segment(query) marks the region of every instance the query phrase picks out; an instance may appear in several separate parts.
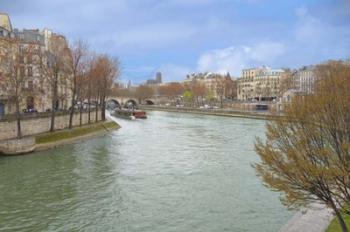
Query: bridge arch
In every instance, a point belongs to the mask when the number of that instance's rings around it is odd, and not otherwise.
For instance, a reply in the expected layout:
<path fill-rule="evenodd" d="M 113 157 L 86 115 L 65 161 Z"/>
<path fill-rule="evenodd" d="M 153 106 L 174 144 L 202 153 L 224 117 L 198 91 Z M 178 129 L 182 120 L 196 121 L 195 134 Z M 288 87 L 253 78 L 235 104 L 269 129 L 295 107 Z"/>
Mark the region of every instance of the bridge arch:
<path fill-rule="evenodd" d="M 138 106 L 136 101 L 132 99 L 130 99 L 126 101 L 124 105 L 125 108 L 137 108 Z"/>
<path fill-rule="evenodd" d="M 106 108 L 109 110 L 113 110 L 117 108 L 120 108 L 121 106 L 121 104 L 115 99 L 109 99 L 106 103 Z"/>
<path fill-rule="evenodd" d="M 154 101 L 150 100 L 151 99 L 146 99 L 145 102 L 146 105 L 155 105 Z"/>

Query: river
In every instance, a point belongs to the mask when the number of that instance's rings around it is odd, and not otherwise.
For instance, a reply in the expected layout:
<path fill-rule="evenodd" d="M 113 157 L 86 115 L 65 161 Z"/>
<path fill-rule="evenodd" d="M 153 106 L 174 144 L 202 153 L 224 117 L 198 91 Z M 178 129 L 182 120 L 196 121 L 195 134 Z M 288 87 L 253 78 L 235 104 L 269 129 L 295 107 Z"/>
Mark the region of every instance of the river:
<path fill-rule="evenodd" d="M 175 232 L 254 231 L 262 232 L 277 231 L 293 215 L 280 204 L 278 193 L 270 191 L 262 185 L 251 165 L 259 159 L 254 151 L 254 140 L 256 136 L 263 136 L 265 121 L 259 120 L 160 112 L 149 112 L 148 120 L 132 121 L 117 119 L 123 128 L 106 136 L 48 151 L 13 157 L 0 157 L 0 231 L 78 231 Z"/>

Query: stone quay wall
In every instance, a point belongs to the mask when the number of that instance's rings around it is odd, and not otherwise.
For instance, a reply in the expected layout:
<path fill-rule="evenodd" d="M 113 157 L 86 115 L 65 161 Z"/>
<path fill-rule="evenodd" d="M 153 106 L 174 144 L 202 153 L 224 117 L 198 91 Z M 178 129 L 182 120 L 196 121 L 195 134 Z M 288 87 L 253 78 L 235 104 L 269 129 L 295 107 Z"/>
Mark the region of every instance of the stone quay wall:
<path fill-rule="evenodd" d="M 21 121 L 21 128 L 23 136 L 28 136 L 47 132 L 50 130 L 51 120 L 49 112 L 44 114 L 31 115 L 30 117 L 23 117 Z M 12 118 L 4 120 L 4 119 L 0 120 L 0 141 L 3 140 L 12 139 L 17 137 L 17 124 L 16 119 Z M 55 130 L 59 130 L 68 128 L 69 124 L 69 112 L 58 112 L 55 118 Z M 79 126 L 80 122 L 80 112 L 75 112 L 73 119 L 73 126 Z M 88 112 L 82 112 L 82 124 L 88 124 Z M 90 115 L 91 124 L 95 122 L 95 111 L 91 111 Z M 100 120 L 100 110 L 98 116 L 98 120 Z"/>

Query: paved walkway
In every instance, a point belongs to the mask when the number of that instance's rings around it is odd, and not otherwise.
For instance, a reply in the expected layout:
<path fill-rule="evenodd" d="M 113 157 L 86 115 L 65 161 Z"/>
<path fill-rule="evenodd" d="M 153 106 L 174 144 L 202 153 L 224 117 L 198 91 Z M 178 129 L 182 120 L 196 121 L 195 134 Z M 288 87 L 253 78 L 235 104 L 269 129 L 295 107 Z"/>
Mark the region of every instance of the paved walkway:
<path fill-rule="evenodd" d="M 280 232 L 324 232 L 327 228 L 330 222 L 333 218 L 332 209 L 326 208 L 322 205 L 317 205 L 315 204 L 308 209 L 302 210 L 295 214 L 280 230 Z"/>

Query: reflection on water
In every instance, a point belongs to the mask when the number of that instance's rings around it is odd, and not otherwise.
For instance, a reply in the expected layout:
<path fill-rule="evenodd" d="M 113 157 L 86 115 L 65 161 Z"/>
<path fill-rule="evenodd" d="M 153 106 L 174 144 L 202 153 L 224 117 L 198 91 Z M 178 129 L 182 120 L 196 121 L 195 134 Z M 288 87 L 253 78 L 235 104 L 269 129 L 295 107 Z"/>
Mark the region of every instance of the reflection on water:
<path fill-rule="evenodd" d="M 280 203 L 277 194 L 266 189 L 261 184 L 250 164 L 257 160 L 253 147 L 254 137 L 263 135 L 264 121 L 245 119 L 158 112 L 151 112 L 147 120 L 136 121 L 116 120 L 122 125 L 121 129 L 110 135 L 57 149 L 24 156 L 0 158 L 0 231 L 153 231 L 157 232 L 178 231 L 276 231 L 292 216 Z"/>

